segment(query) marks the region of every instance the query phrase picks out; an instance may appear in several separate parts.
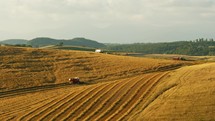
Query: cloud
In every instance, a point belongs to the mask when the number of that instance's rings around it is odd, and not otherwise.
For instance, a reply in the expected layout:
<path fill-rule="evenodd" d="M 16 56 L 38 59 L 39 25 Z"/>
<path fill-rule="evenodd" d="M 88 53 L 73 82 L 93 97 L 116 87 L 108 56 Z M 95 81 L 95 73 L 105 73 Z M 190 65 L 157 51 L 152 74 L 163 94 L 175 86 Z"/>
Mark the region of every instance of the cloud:
<path fill-rule="evenodd" d="M 66 38 L 77 35 L 80 36 L 85 36 L 106 41 L 118 39 L 124 41 L 125 39 L 129 40 L 133 37 L 128 37 L 128 33 L 135 35 L 136 39 L 131 41 L 152 40 L 161 40 L 166 37 L 165 31 L 169 33 L 171 29 L 173 29 L 171 38 L 180 38 L 173 33 L 174 32 L 182 31 L 182 28 L 198 33 L 195 26 L 200 26 L 200 28 L 209 27 L 208 30 L 204 29 L 204 31 L 209 32 L 214 24 L 215 16 L 215 0 L 141 0 L 0 0 L 0 35 L 2 31 L 10 33 L 15 33 L 13 38 L 18 35 L 35 37 L 34 36 L 45 35 L 57 37 Z M 160 36 L 156 38 L 154 30 Z M 51 32 L 52 30 L 56 31 L 59 30 L 59 32 Z M 5 38 L 5 36 L 0 36 L 0 38 Z M 126 35 L 122 34 L 126 32 Z"/>

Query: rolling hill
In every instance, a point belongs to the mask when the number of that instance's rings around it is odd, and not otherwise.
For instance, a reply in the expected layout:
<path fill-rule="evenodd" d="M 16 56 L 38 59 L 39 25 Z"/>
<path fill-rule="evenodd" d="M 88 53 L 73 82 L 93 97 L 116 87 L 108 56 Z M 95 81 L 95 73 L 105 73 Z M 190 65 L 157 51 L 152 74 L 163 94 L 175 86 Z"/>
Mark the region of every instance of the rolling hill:
<path fill-rule="evenodd" d="M 92 85 L 78 86 L 76 87 L 70 86 L 58 89 L 49 90 L 31 93 L 27 93 L 23 95 L 17 95 L 5 98 L 1 98 L 0 103 L 0 120 L 18 120 L 22 121 L 29 120 L 70 120 L 79 121 L 77 120 L 86 121 L 102 120 L 121 121 L 135 121 L 133 120 L 142 121 L 168 121 L 172 120 L 187 121 L 211 121 L 215 120 L 215 94 L 214 96 L 215 90 L 214 88 L 215 84 L 215 64 L 213 63 L 183 67 L 173 71 L 157 72 L 145 74 L 140 74 L 136 76 L 104 82 Z"/>
<path fill-rule="evenodd" d="M 40 47 L 50 45 L 59 45 L 61 44 L 66 45 L 81 46 L 89 47 L 98 48 L 104 48 L 105 46 L 105 45 L 96 41 L 88 39 L 82 38 L 77 38 L 66 40 L 59 39 L 55 39 L 42 37 L 40 38 L 36 38 L 29 41 L 28 44 L 33 46 L 34 47 Z"/>
<path fill-rule="evenodd" d="M 20 39 L 10 39 L 8 40 L 0 41 L 0 44 L 7 44 L 11 45 L 22 44 L 27 44 L 28 40 Z"/>
<path fill-rule="evenodd" d="M 0 120 L 5 121 L 15 120 L 22 121 L 31 120 L 35 121 L 42 120 L 51 120 L 96 121 L 135 121 L 185 121 L 211 121 L 215 120 L 215 69 L 215 63 L 210 63 L 198 64 L 192 61 L 179 61 L 159 59 L 140 58 L 134 57 L 120 56 L 83 51 L 43 49 L 33 48 L 9 47 L 0 47 Z M 77 85 L 68 83 L 68 78 L 79 77 L 83 83 Z"/>
<path fill-rule="evenodd" d="M 84 51 L 88 51 L 95 52 L 96 48 L 88 47 L 80 46 L 66 45 L 62 46 L 54 45 L 50 45 L 41 47 L 39 48 L 43 49 L 54 49 L 67 50 L 71 50 Z"/>
<path fill-rule="evenodd" d="M 164 70 L 173 68 L 177 68 L 190 63 L 181 61 L 163 60 L 140 58 L 122 56 L 118 56 L 106 54 L 90 52 L 78 51 L 57 50 L 47 49 L 22 48 L 12 47 L 0 47 L 0 80 L 0 88 L 2 91 L 12 89 L 16 89 L 21 88 L 38 86 L 64 83 L 68 82 L 68 79 L 72 77 L 80 77 L 82 81 L 89 83 L 93 83 L 113 80 L 121 78 L 125 78 L 140 74 L 147 73 L 155 71 Z"/>
<path fill-rule="evenodd" d="M 61 45 L 68 46 L 78 46 L 82 47 L 97 48 L 103 48 L 107 46 L 103 44 L 93 40 L 82 38 L 77 38 L 65 40 L 66 39 L 54 39 L 46 37 L 37 37 L 39 38 L 35 38 L 31 40 L 17 39 L 12 39 L 0 41 L 0 44 L 17 45 L 31 45 L 33 47 L 40 47 L 52 45 L 56 45 L 63 46 Z"/>
<path fill-rule="evenodd" d="M 139 120 L 148 120 L 152 121 L 163 120 L 172 120 L 203 121 L 211 121 L 215 120 L 215 87 L 215 63 L 207 63 L 209 64 L 204 64 L 187 67 L 182 68 L 176 71 L 169 74 L 161 84 L 157 86 L 157 90 L 153 92 L 159 94 L 154 96 L 156 97 L 149 105 L 145 106 L 143 110 L 135 113 L 134 115 L 129 118 L 132 120 L 134 119 Z"/>

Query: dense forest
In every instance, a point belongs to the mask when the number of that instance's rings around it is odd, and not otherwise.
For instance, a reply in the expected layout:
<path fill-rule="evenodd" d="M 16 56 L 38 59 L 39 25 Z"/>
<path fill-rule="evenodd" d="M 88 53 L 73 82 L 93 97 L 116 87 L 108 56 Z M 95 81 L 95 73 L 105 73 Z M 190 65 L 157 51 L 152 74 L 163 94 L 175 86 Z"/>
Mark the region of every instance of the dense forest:
<path fill-rule="evenodd" d="M 189 41 L 182 41 L 172 42 L 154 43 L 143 43 L 125 44 L 107 45 L 107 49 L 110 50 L 124 52 L 131 52 L 147 54 L 181 54 L 198 56 L 209 55 L 215 55 L 215 41 L 212 39 L 207 39 L 202 38 L 198 39 Z"/>

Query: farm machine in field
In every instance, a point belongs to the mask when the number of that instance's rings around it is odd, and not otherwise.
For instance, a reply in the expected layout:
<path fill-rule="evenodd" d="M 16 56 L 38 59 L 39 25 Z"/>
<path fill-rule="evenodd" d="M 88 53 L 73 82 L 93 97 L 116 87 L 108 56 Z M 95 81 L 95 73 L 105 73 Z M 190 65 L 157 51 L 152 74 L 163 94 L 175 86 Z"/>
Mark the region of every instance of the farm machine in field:
<path fill-rule="evenodd" d="M 184 61 L 187 60 L 183 57 L 174 57 L 171 59 L 176 60 L 180 60 Z"/>
<path fill-rule="evenodd" d="M 69 83 L 72 84 L 80 84 L 81 83 L 79 77 L 75 77 L 73 78 L 69 78 Z"/>

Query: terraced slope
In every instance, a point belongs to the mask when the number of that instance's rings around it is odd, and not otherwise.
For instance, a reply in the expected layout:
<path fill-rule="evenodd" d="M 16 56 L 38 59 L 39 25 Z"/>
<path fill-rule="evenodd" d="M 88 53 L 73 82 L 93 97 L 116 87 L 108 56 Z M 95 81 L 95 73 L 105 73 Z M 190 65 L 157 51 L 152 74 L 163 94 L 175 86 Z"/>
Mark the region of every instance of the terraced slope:
<path fill-rule="evenodd" d="M 121 56 L 117 56 L 105 54 L 100 54 L 91 52 L 71 51 L 41 49 L 25 48 L 4 47 L 0 47 L 0 91 L 4 91 L 10 89 L 14 89 L 21 88 L 38 86 L 63 83 L 68 82 L 68 79 L 72 77 L 80 77 L 82 81 L 90 83 L 94 83 L 113 80 L 135 76 L 136 75 L 159 70 L 165 70 L 165 69 L 181 67 L 185 62 L 174 61 L 160 60 L 142 58 L 138 58 Z"/>

